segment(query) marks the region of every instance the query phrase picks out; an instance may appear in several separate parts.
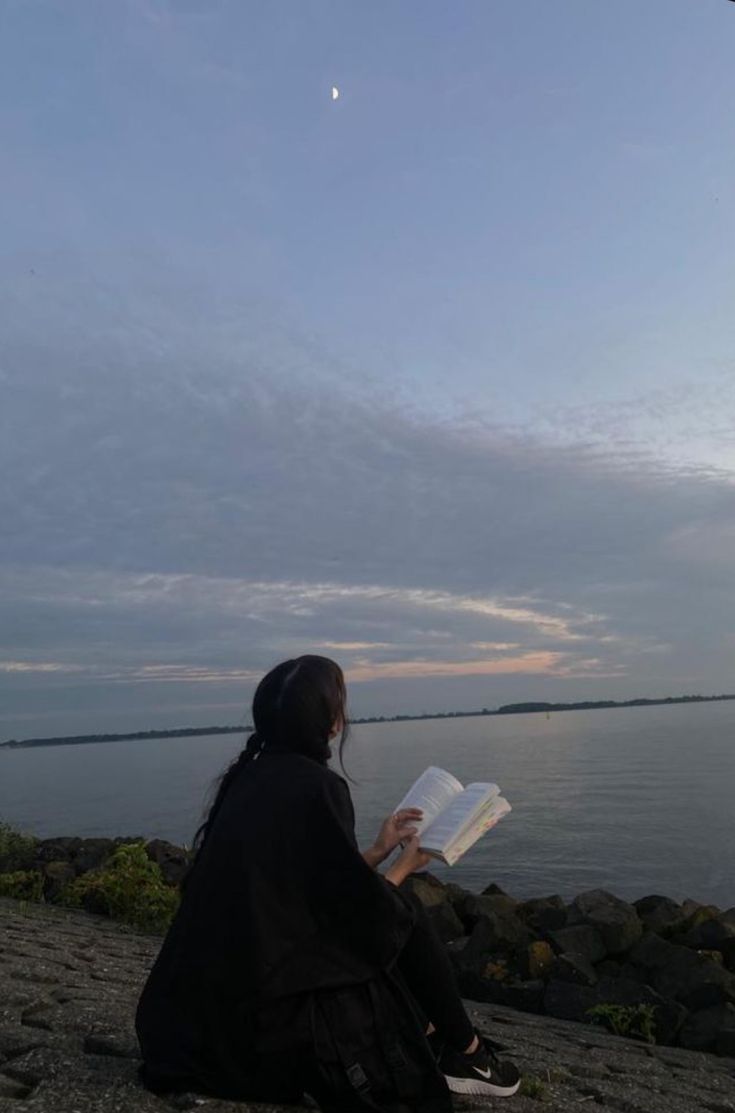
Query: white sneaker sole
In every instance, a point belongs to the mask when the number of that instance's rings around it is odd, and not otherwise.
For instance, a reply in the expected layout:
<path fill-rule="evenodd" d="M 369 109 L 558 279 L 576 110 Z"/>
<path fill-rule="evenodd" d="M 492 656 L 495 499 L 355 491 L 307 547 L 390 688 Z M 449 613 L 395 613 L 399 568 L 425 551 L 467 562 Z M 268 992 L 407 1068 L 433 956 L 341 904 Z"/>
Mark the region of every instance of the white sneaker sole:
<path fill-rule="evenodd" d="M 507 1097 L 513 1096 L 519 1089 L 521 1080 L 511 1086 L 501 1086 L 496 1083 L 484 1081 L 478 1078 L 457 1078 L 445 1075 L 446 1082 L 451 1092 L 461 1094 L 475 1096 L 484 1096 Z"/>

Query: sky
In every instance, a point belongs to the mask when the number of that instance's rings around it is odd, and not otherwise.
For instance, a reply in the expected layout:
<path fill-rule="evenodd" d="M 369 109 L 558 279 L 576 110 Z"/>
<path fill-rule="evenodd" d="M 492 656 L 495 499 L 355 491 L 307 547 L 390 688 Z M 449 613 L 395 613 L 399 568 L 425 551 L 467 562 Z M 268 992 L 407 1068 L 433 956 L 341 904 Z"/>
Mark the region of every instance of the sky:
<path fill-rule="evenodd" d="M 255 683 L 276 662 L 308 651 L 331 656 L 345 668 L 353 716 L 481 708 L 524 699 L 575 700 L 735 691 L 735 116 L 735 6 L 723 0 L 525 0 L 371 0 L 0 0 L 0 738 L 245 722 Z"/>

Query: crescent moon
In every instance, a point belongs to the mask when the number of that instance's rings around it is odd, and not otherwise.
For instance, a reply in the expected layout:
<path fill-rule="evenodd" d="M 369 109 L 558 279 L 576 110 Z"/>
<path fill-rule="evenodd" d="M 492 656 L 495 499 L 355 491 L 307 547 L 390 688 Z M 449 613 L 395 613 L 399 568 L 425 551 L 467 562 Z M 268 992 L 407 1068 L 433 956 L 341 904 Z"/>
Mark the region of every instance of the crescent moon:
<path fill-rule="evenodd" d="M 336 101 L 339 97 L 340 93 L 337 87 L 333 86 L 331 89 L 331 100 Z"/>

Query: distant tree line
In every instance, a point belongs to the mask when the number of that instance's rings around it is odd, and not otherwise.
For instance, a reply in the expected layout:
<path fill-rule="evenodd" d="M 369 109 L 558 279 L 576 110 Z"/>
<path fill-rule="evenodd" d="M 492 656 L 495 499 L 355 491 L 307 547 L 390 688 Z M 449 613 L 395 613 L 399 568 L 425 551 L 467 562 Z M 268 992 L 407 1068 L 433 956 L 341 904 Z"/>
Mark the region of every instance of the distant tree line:
<path fill-rule="evenodd" d="M 165 730 L 155 730 L 127 733 L 116 733 L 66 736 L 47 738 L 33 738 L 21 740 L 12 739 L 0 744 L 0 747 L 16 748 L 34 746 L 67 745 L 178 737 L 188 737 L 206 735 L 215 735 L 235 733 L 246 733 L 253 728 L 241 726 L 220 726 L 180 728 Z"/>
<path fill-rule="evenodd" d="M 723 694 L 711 696 L 693 695 L 658 698 L 641 698 L 625 701 L 585 701 L 569 703 L 555 703 L 535 701 L 502 705 L 496 709 L 483 708 L 479 710 L 426 713 L 413 715 L 377 716 L 352 719 L 355 724 L 414 721 L 543 712 L 602 709 L 710 702 L 734 700 L 735 694 Z M 252 731 L 252 726 L 235 725 L 228 726 L 190 727 L 165 730 L 153 730 L 129 733 L 80 735 L 46 738 L 12 739 L 0 744 L 0 748 L 15 748 L 41 746 L 86 744 L 91 743 L 245 733 Z"/>
<path fill-rule="evenodd" d="M 723 694 L 714 696 L 688 695 L 676 697 L 654 698 L 641 698 L 625 701 L 586 701 L 570 703 L 557 703 L 533 702 L 510 704 L 499 707 L 493 714 L 509 714 L 558 711 L 603 709 L 629 707 L 651 706 L 671 704 L 700 703 L 735 699 L 735 694 Z"/>

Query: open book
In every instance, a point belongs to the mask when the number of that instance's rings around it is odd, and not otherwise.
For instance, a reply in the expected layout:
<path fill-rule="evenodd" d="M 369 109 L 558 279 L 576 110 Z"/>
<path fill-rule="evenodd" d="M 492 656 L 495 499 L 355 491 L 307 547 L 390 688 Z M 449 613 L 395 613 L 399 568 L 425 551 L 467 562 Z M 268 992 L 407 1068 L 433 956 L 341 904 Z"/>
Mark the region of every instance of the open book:
<path fill-rule="evenodd" d="M 450 866 L 457 862 L 477 840 L 511 810 L 510 804 L 501 796 L 499 787 L 492 783 L 473 783 L 465 787 L 451 774 L 440 768 L 431 765 L 417 780 L 395 810 L 414 807 L 424 810 L 424 818 L 417 826 L 421 850 Z"/>

